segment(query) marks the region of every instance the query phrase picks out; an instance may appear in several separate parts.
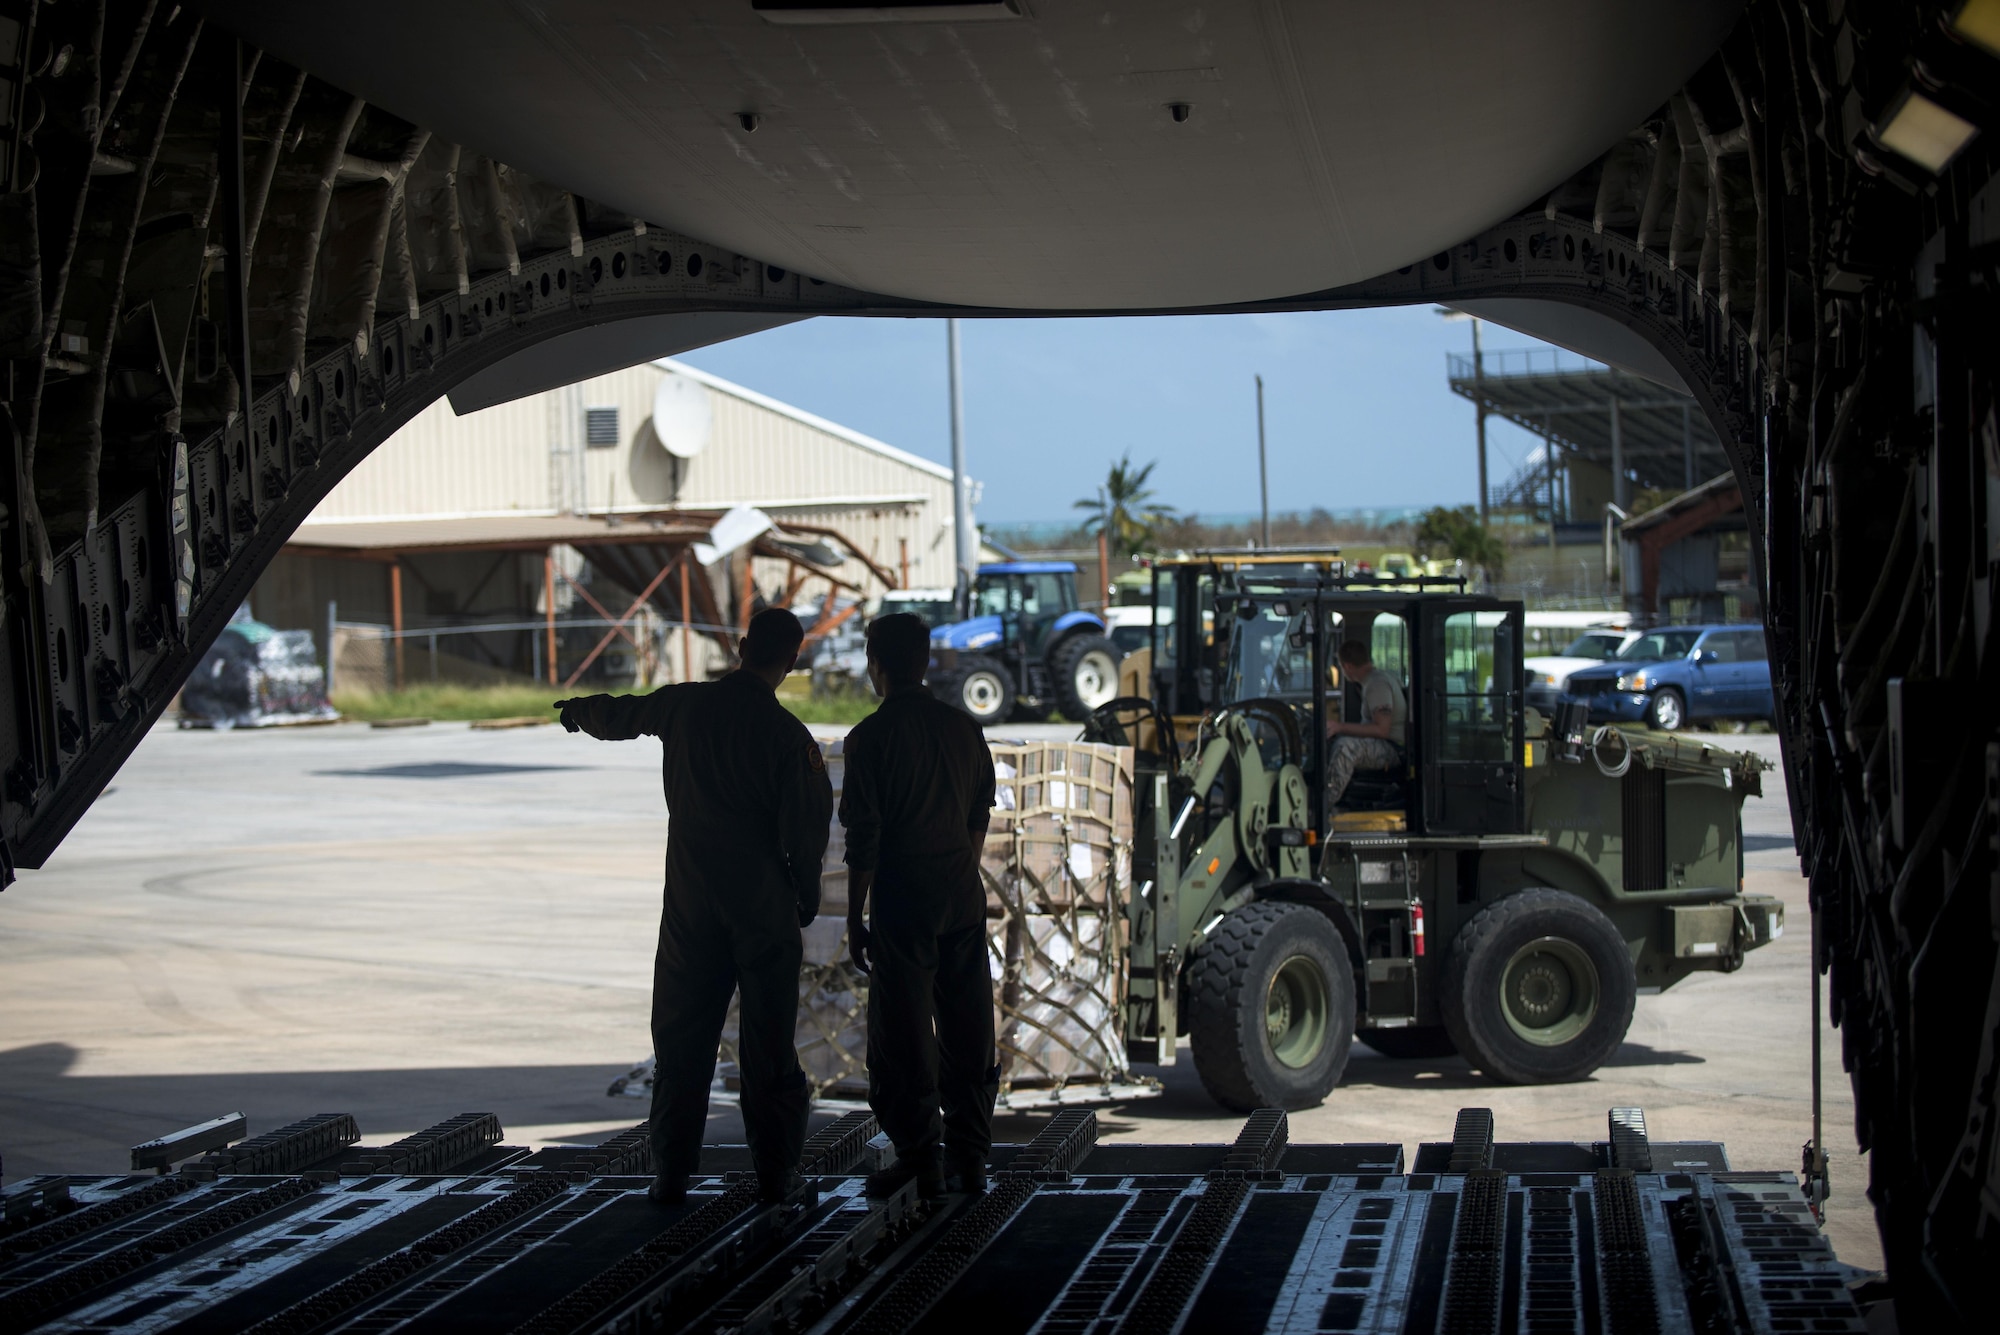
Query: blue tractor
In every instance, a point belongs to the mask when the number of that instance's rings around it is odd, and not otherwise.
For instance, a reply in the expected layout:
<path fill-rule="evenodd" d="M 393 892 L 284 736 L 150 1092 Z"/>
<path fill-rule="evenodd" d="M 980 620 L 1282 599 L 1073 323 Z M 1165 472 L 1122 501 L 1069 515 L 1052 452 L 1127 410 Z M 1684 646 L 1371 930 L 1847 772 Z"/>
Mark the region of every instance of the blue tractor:
<path fill-rule="evenodd" d="M 1058 709 L 1065 718 L 1079 722 L 1116 696 L 1120 652 L 1106 636 L 1102 618 L 1078 607 L 1075 564 L 1067 562 L 1010 561 L 981 566 L 973 589 L 969 619 L 932 630 L 934 667 L 929 682 L 937 696 L 965 710 L 982 725 L 1015 720 L 1037 721 Z"/>

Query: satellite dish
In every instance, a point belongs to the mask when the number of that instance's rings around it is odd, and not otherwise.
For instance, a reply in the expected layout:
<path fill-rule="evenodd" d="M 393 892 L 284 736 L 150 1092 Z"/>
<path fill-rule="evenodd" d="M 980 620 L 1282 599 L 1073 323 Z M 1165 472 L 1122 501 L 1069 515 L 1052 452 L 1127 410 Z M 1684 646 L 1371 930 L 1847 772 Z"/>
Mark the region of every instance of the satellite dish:
<path fill-rule="evenodd" d="M 697 381 L 669 372 L 662 377 L 655 393 L 652 418 L 653 433 L 669 454 L 682 459 L 691 459 L 699 455 L 709 443 L 713 427 L 713 413 L 708 389 Z"/>

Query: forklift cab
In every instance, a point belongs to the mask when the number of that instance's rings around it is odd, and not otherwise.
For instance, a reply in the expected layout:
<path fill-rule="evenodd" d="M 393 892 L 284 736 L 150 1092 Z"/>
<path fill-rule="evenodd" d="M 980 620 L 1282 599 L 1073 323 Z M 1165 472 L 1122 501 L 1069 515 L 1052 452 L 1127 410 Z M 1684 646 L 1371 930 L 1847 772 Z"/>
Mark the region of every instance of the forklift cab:
<path fill-rule="evenodd" d="M 1178 637 L 1171 663 L 1155 648 L 1154 701 L 1190 737 L 1200 716 L 1224 706 L 1258 699 L 1283 706 L 1298 724 L 1292 743 L 1274 734 L 1267 717 L 1259 727 L 1268 765 L 1293 749 L 1309 786 L 1323 798 L 1313 804 L 1313 827 L 1323 841 L 1337 814 L 1325 800 L 1328 719 L 1361 721 L 1360 687 L 1340 674 L 1337 657 L 1342 642 L 1358 638 L 1369 645 L 1375 670 L 1390 673 L 1402 687 L 1408 707 L 1402 774 L 1359 771 L 1343 806 L 1401 811 L 1408 832 L 1429 835 L 1515 834 L 1524 828 L 1524 695 L 1522 604 L 1466 594 L 1456 577 L 1350 577 L 1333 554 L 1266 551 L 1251 553 L 1205 553 L 1155 564 L 1155 590 L 1175 615 L 1154 634 Z"/>

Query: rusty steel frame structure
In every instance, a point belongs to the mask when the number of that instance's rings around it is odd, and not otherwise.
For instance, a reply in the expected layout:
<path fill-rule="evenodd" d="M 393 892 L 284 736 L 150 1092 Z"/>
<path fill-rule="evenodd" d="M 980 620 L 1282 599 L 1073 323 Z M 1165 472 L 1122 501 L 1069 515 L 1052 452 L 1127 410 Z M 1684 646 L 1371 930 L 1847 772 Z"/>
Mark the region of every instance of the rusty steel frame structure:
<path fill-rule="evenodd" d="M 1646 340 L 1682 380 L 1730 452 L 1763 586 L 1788 776 L 1815 912 L 1815 964 L 1829 979 L 1893 1284 L 1911 1329 L 1973 1322 L 2000 1244 L 2000 997 L 1994 963 L 2000 932 L 2000 648 L 1993 644 L 1994 565 L 2000 564 L 2000 389 L 1996 389 L 1995 57 L 1951 30 L 1956 5 L 1882 0 L 1752 0 L 1729 41 L 1660 111 L 1526 211 L 1377 280 L 1221 310 L 1319 310 L 1509 297 L 1582 309 Z M 426 404 L 524 349 L 590 327 L 675 313 L 1016 316 L 1024 312 L 950 308 L 846 289 L 629 218 L 433 136 L 152 0 L 4 1 L 0 16 L 17 24 L 0 199 L 0 340 L 10 467 L 0 481 L 6 708 L 0 711 L 0 833 L 7 862 L 38 866 L 106 784 L 294 528 L 352 466 Z M 1989 129 L 1934 175 L 1896 158 L 1872 130 L 1916 86 Z"/>
<path fill-rule="evenodd" d="M 649 653 L 625 628 L 677 573 L 680 585 L 667 608 L 684 633 L 683 656 L 692 662 L 686 639 L 698 613 L 704 634 L 728 653 L 735 649 L 727 626 L 747 630 L 747 603 L 739 597 L 734 618 L 726 621 L 708 574 L 692 579 L 691 549 L 723 515 L 720 511 L 660 511 L 621 515 L 620 526 L 562 543 L 543 536 L 497 537 L 481 533 L 459 538 L 437 529 L 428 538 L 375 546 L 292 540 L 283 548 L 290 555 L 378 564 L 387 568 L 391 584 L 392 630 L 396 638 L 396 686 L 402 686 L 401 658 L 404 633 L 401 586 L 404 558 L 425 553 L 541 553 L 548 648 L 548 685 L 558 685 L 555 645 L 555 589 L 558 582 L 569 587 L 609 625 L 604 635 L 561 685 L 569 689 L 616 638 L 623 638 L 643 657 Z M 854 616 L 867 592 L 863 586 L 811 566 L 763 533 L 744 546 L 737 562 L 742 585 L 755 592 L 752 562 L 760 559 L 785 566 L 786 582 L 777 606 L 790 606 L 805 583 L 818 578 L 829 586 L 817 615 L 805 631 L 808 642 L 828 636 Z M 661 548 L 666 556 L 622 615 L 616 615 L 554 560 L 557 546 L 575 547 L 587 560 L 597 549 Z M 788 522 L 774 526 L 777 533 L 829 538 L 886 588 L 899 587 L 894 578 L 836 527 Z M 835 610 L 842 592 L 851 595 L 848 607 Z"/>

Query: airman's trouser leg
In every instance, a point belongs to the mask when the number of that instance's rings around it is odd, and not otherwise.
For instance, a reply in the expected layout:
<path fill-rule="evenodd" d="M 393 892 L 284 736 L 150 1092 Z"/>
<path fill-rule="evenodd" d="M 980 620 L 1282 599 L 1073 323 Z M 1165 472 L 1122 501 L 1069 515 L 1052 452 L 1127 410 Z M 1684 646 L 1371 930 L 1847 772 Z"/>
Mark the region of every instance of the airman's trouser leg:
<path fill-rule="evenodd" d="M 868 1013 L 870 1103 L 882 1128 L 903 1157 L 933 1154 L 941 1144 L 982 1158 L 990 1144 L 990 1119 L 997 1089 L 991 991 L 983 919 L 962 913 L 973 925 L 940 931 L 933 916 L 918 905 L 899 904 L 894 893 L 879 893 L 871 921 L 872 959 Z"/>
<path fill-rule="evenodd" d="M 937 941 L 938 963 L 934 983 L 939 1064 L 939 1101 L 941 1105 L 944 1150 L 949 1159 L 966 1158 L 984 1164 L 991 1145 L 991 1123 L 1000 1072 L 996 1058 L 992 986 L 984 921 L 973 927 L 940 935 Z"/>
<path fill-rule="evenodd" d="M 870 924 L 871 964 L 867 1015 L 869 1102 L 881 1128 L 904 1159 L 933 1154 L 941 1141 L 942 1127 L 938 1091 L 938 1052 L 934 1034 L 935 1008 L 933 992 L 938 960 L 935 932 L 884 905 L 879 894 Z"/>
<path fill-rule="evenodd" d="M 1359 769 L 1392 769 L 1403 763 L 1401 753 L 1392 743 L 1379 738 L 1348 736 L 1335 737 L 1328 749 L 1327 780 L 1327 799 L 1329 803 L 1337 803 L 1351 782 L 1354 772 Z"/>
<path fill-rule="evenodd" d="M 741 1108 L 752 1163 L 765 1186 L 781 1185 L 799 1167 L 810 1113 L 810 1085 L 797 1059 L 796 1034 L 802 944 L 795 920 L 776 935 L 738 942 L 739 1036 L 738 1054 L 742 1085 Z"/>
<path fill-rule="evenodd" d="M 662 1176 L 683 1179 L 696 1171 L 705 1128 L 720 1036 L 730 996 L 736 981 L 725 935 L 712 923 L 707 931 L 696 931 L 694 922 L 673 925 L 664 920 L 655 965 L 652 1018 L 655 1064 L 650 1131 L 655 1171 Z"/>
<path fill-rule="evenodd" d="M 764 1182 L 778 1182 L 798 1167 L 809 1111 L 809 1091 L 794 1048 L 801 942 L 793 920 L 750 928 L 726 922 L 700 904 L 669 895 L 656 962 L 652 1024 L 656 1061 L 650 1136 L 657 1173 L 681 1178 L 697 1171 L 721 1031 L 732 992 L 740 992 L 738 1057 L 743 1086 L 741 1108 L 753 1163 Z"/>

